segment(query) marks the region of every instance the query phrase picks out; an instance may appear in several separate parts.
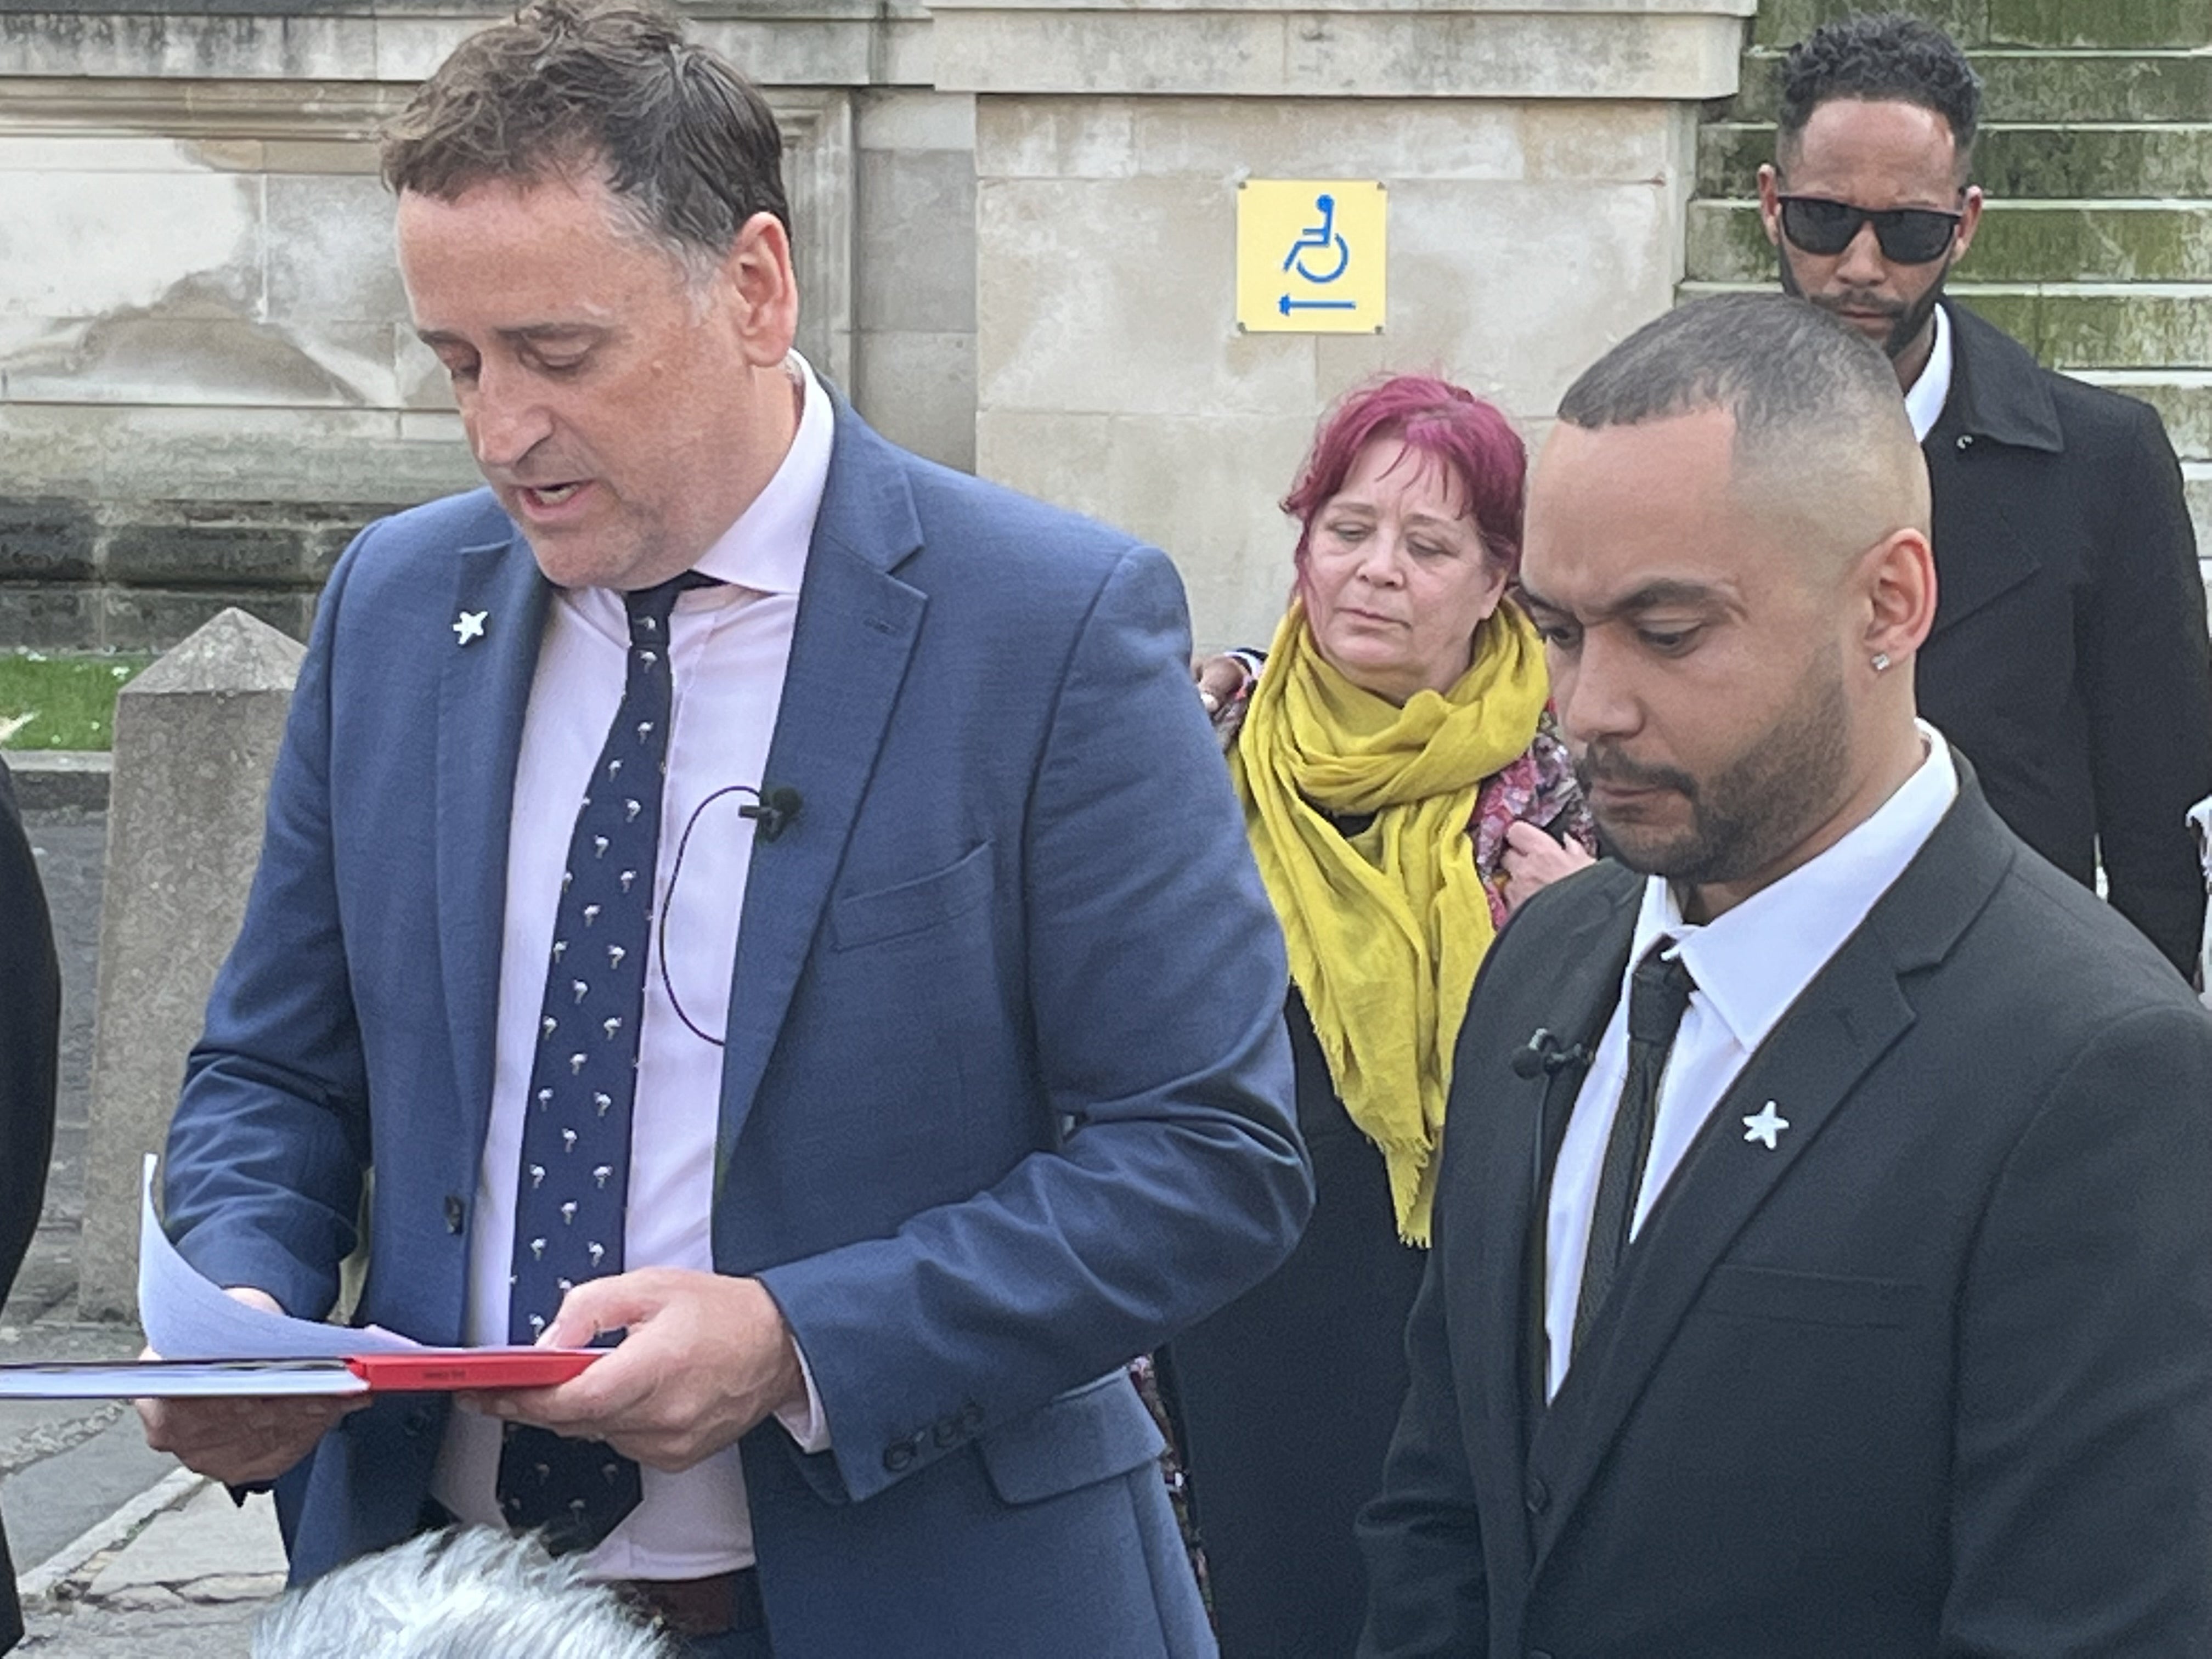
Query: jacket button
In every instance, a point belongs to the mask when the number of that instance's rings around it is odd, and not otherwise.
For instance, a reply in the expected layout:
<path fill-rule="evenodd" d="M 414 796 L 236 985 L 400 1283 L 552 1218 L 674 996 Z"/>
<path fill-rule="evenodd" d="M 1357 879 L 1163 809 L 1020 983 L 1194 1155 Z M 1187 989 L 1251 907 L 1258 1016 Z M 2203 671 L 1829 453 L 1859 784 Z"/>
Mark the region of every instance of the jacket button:
<path fill-rule="evenodd" d="M 982 1407 L 971 1401 L 963 1407 L 959 1419 L 962 1427 L 970 1434 L 979 1431 L 983 1423 L 985 1415 Z"/>
<path fill-rule="evenodd" d="M 1526 1507 L 1531 1515 L 1542 1515 L 1548 1506 L 1551 1495 L 1547 1486 L 1540 1478 L 1530 1476 L 1524 1487 L 1524 1500 Z"/>
<path fill-rule="evenodd" d="M 960 1421 L 956 1417 L 948 1417 L 940 1420 L 934 1425 L 933 1437 L 936 1445 L 941 1449 L 952 1447 L 962 1438 L 963 1431 Z"/>
<path fill-rule="evenodd" d="M 463 1199 L 459 1194 L 448 1194 L 444 1197 L 444 1215 L 449 1233 L 459 1235 L 462 1231 L 465 1217 L 465 1208 Z"/>
<path fill-rule="evenodd" d="M 1962 452 L 1971 449 L 1974 441 L 1972 434 L 1961 434 L 1956 443 L 1957 449 Z"/>
<path fill-rule="evenodd" d="M 915 1449 L 908 1443 L 897 1443 L 888 1448 L 883 1455 L 883 1465 L 886 1471 L 895 1474 L 902 1473 L 912 1466 L 916 1457 Z"/>

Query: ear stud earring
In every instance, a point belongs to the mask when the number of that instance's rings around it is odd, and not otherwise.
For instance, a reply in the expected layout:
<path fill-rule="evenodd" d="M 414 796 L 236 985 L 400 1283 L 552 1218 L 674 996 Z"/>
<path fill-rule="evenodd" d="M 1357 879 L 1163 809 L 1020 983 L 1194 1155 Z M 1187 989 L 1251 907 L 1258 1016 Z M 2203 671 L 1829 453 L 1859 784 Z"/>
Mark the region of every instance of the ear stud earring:
<path fill-rule="evenodd" d="M 1892 659 L 1887 653 L 1876 653 L 1871 659 L 1871 666 L 1877 674 L 1886 672 L 1892 665 Z"/>

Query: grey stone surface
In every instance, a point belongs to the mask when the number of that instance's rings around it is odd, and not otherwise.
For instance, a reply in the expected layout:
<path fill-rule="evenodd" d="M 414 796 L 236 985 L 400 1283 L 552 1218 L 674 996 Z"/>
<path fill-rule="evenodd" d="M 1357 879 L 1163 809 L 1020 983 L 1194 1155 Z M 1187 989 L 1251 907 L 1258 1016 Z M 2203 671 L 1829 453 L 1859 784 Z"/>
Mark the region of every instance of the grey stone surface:
<path fill-rule="evenodd" d="M 0 1483 L 0 1513 L 4 1513 L 9 1545 L 20 1569 L 27 1571 L 46 1560 L 112 1511 L 118 1493 L 126 1495 L 152 1486 L 178 1467 L 172 1457 L 149 1449 L 137 1415 L 126 1402 L 104 1402 L 97 1430 L 57 1453 L 41 1457 Z M 134 1344 L 115 1358 L 136 1351 Z"/>
<path fill-rule="evenodd" d="M 295 586 L 306 573 L 310 551 L 304 536 L 298 531 L 252 526 L 144 525 L 118 531 L 107 545 L 103 569 L 112 580 L 149 586 Z"/>
<path fill-rule="evenodd" d="M 79 580 L 91 574 L 94 520 L 89 507 L 82 502 L 58 498 L 0 501 L 0 580 Z"/>
<path fill-rule="evenodd" d="M 126 686 L 118 697 L 115 751 L 88 1157 L 80 1309 L 90 1317 L 125 1316 L 134 1306 L 138 1172 L 143 1156 L 161 1146 L 185 1056 L 198 1033 L 212 974 L 234 939 L 259 849 L 262 807 L 302 647 L 289 637 L 240 612 L 226 611 Z"/>
<path fill-rule="evenodd" d="M 973 154 L 953 150 L 863 150 L 860 152 L 856 200 L 862 226 L 857 242 L 856 323 L 864 331 L 969 332 L 975 329 L 975 171 Z"/>
<path fill-rule="evenodd" d="M 14 777 L 18 804 L 27 814 L 63 809 L 90 813 L 106 810 L 112 757 L 104 751 L 17 750 L 8 753 L 6 762 Z"/>

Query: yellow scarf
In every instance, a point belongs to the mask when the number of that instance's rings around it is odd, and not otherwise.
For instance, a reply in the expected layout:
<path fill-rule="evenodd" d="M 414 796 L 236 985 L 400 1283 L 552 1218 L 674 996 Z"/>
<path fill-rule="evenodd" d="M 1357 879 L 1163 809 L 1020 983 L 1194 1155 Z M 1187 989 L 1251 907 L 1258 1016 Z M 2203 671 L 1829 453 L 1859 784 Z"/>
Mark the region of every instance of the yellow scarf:
<path fill-rule="evenodd" d="M 1401 1236 L 1414 1245 L 1428 1243 L 1440 1132 L 1458 1029 L 1478 967 L 1495 933 L 1486 896 L 1475 867 L 1468 831 L 1480 782 L 1521 757 L 1533 741 L 1549 687 L 1535 629 L 1509 599 L 1478 629 L 1471 668 L 1446 694 L 1419 690 L 1401 708 L 1355 686 L 1322 659 L 1297 603 L 1280 624 L 1238 738 L 1231 765 L 1260 871 L 1285 930 L 1291 976 L 1305 1001 L 1335 1089 L 1353 1121 L 1384 1153 Z M 1374 823 L 1356 836 L 1343 836 L 1317 807 L 1339 815 L 1374 814 Z"/>

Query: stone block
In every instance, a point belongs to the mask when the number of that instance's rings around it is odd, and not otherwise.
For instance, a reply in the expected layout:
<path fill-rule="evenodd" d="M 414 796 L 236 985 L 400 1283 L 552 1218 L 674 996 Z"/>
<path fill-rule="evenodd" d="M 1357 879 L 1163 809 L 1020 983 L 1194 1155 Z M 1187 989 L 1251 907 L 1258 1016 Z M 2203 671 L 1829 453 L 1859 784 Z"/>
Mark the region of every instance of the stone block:
<path fill-rule="evenodd" d="M 284 15 L 252 15 L 196 4 L 193 9 L 104 6 L 95 9 L 42 5 L 34 10 L 13 5 L 0 10 L 0 76 L 326 80 L 375 78 L 363 70 L 376 61 L 377 20 L 367 15 L 317 16 L 295 5 Z"/>
<path fill-rule="evenodd" d="M 94 530 L 91 512 L 84 503 L 64 498 L 0 499 L 0 580 L 61 581 L 83 580 L 92 574 Z"/>
<path fill-rule="evenodd" d="M 296 586 L 304 578 L 308 566 L 306 537 L 298 528 L 250 525 L 144 523 L 121 527 L 108 538 L 101 565 L 109 581 L 173 587 Z"/>
<path fill-rule="evenodd" d="M 972 332 L 975 325 L 976 267 L 975 172 L 972 154 L 956 150 L 862 150 L 857 155 L 854 324 L 863 331 Z"/>
<path fill-rule="evenodd" d="M 1234 325 L 1234 190 L 1228 179 L 1139 179 L 1092 180 L 981 180 L 978 204 L 978 406 L 1076 412 L 1270 414 L 1310 408 L 1313 358 L 1309 336 L 1237 336 Z"/>
<path fill-rule="evenodd" d="M 1672 304 L 1675 236 L 1672 191 L 1665 184 L 1565 185 L 1543 184 L 1452 185 L 1415 180 L 1392 190 L 1389 324 L 1382 337 L 1334 336 L 1318 338 L 1316 394 L 1324 401 L 1370 374 L 1413 369 L 1437 371 L 1492 398 L 1517 420 L 1551 413 L 1565 386 L 1611 342 L 1623 337 Z"/>
<path fill-rule="evenodd" d="M 1310 406 L 1267 417 L 1150 416 L 987 410 L 978 420 L 979 471 L 1015 488 L 1127 529 L 1170 553 L 1183 575 L 1190 601 L 1194 640 L 1201 648 L 1267 643 L 1287 600 L 1296 533 L 1277 507 L 1311 440 L 1315 413 Z"/>
<path fill-rule="evenodd" d="M 107 502 L 182 498 L 309 502 L 323 501 L 412 504 L 481 483 L 453 416 L 332 408 L 0 404 L 0 495 L 70 495 Z"/>
<path fill-rule="evenodd" d="M 861 334 L 857 341 L 856 405 L 871 424 L 890 440 L 941 464 L 971 471 L 976 465 L 975 337 L 972 332 L 886 332 Z"/>
<path fill-rule="evenodd" d="M 2212 123 L 2100 126 L 2058 125 L 2003 125 L 1984 127 L 1976 145 L 1975 178 L 1992 198 L 2115 198 L 2139 200 L 2212 196 Z M 1705 127 L 1699 137 L 1698 191 L 1708 197 L 1744 198 L 1754 194 L 1757 167 L 1772 158 L 1773 134 L 1770 125 L 1743 123 L 1714 123 Z"/>
<path fill-rule="evenodd" d="M 860 149 L 900 151 L 951 150 L 974 152 L 976 142 L 976 107 L 973 95 L 901 88 L 886 88 L 860 93 L 855 98 L 855 143 Z"/>
<path fill-rule="evenodd" d="M 0 319 L 49 321 L 168 317 L 250 316 L 260 299 L 263 254 L 258 180 L 234 174 L 204 172 L 100 172 L 94 180 L 71 169 L 0 173 Z"/>
<path fill-rule="evenodd" d="M 1872 9 L 1858 0 L 1761 0 L 1751 37 L 1759 44 L 1784 46 L 1796 43 L 1822 24 Z M 1963 46 L 1979 45 L 1984 40 L 1990 0 L 1911 0 L 1882 9 L 1904 11 L 1936 25 Z"/>
<path fill-rule="evenodd" d="M 2212 270 L 2212 204 L 2200 202 L 1995 202 L 1990 203 L 1961 270 L 1984 283 L 2185 282 Z M 1752 202 L 1706 200 L 1690 204 L 1686 270 L 1693 280 L 1765 281 L 1773 275 L 1777 258 Z"/>
<path fill-rule="evenodd" d="M 398 399 L 391 325 L 323 324 L 297 328 L 240 317 L 179 317 L 126 313 L 110 315 L 54 332 L 35 347 L 17 350 L 7 363 L 9 391 L 12 398 L 54 401 L 154 404 L 392 407 Z"/>
<path fill-rule="evenodd" d="M 234 611 L 220 614 L 127 685 L 118 696 L 87 1163 L 80 1310 L 84 1317 L 128 1317 L 134 1312 L 139 1170 L 143 1154 L 161 1148 L 186 1054 L 199 1031 L 213 973 L 234 941 L 258 854 L 263 805 L 303 647 L 271 628 Z"/>
<path fill-rule="evenodd" d="M 377 177 L 356 174 L 270 174 L 265 181 L 268 237 L 267 313 L 273 319 L 286 322 L 404 323 L 410 313 L 396 264 L 392 235 L 393 203 Z"/>
<path fill-rule="evenodd" d="M 2202 48 L 2212 43 L 2212 11 L 2200 0 L 1987 0 L 1987 21 L 1982 41 L 1992 46 L 2091 48 Z"/>
<path fill-rule="evenodd" d="M 2202 122 L 2212 106 L 2212 53 L 2181 50 L 1995 52 L 1970 53 L 1984 80 L 1983 118 L 1992 124 Z M 1745 54 L 1740 92 L 1728 112 L 1735 121 L 1771 122 L 1779 94 L 1775 75 L 1776 54 L 1771 48 L 1756 48 Z"/>
<path fill-rule="evenodd" d="M 932 8 L 936 84 L 940 89 L 985 93 L 1244 96 L 1607 97 L 1697 100 L 1734 92 L 1743 21 L 1754 0 L 1686 0 L 1613 12 L 1568 5 L 1401 6 L 1289 11 L 1263 6 L 1149 4 L 1078 6 L 1007 4 L 1002 0 L 947 0 Z"/>
<path fill-rule="evenodd" d="M 308 591 L 194 589 L 185 590 L 107 586 L 98 591 L 96 643 L 102 648 L 136 651 L 167 649 L 225 611 L 234 609 L 289 636 L 304 641 L 312 622 L 314 598 Z"/>
<path fill-rule="evenodd" d="M 59 586 L 0 583 L 0 649 L 81 650 L 98 642 L 98 606 L 94 592 L 80 585 Z"/>

